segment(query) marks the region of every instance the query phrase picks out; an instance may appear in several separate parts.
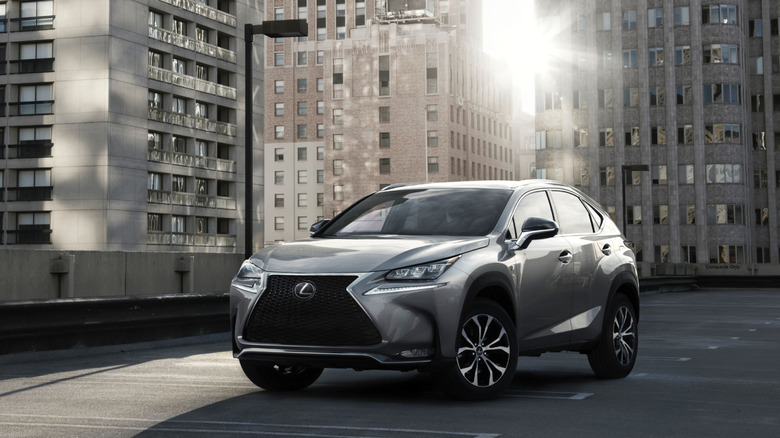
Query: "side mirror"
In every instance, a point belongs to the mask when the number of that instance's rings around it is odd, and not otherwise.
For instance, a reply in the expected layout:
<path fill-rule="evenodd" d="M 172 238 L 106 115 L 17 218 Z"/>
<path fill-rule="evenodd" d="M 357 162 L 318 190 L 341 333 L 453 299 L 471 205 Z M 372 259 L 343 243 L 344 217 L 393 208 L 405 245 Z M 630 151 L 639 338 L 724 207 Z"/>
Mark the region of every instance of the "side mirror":
<path fill-rule="evenodd" d="M 534 240 L 550 238 L 558 234 L 559 228 L 556 222 L 550 220 L 537 217 L 530 217 L 524 221 L 519 238 L 510 246 L 510 250 L 521 250 L 527 248 L 530 243 Z"/>
<path fill-rule="evenodd" d="M 330 221 L 331 220 L 324 219 L 314 223 L 310 228 L 310 235 L 314 235 L 315 234 L 325 227 Z"/>

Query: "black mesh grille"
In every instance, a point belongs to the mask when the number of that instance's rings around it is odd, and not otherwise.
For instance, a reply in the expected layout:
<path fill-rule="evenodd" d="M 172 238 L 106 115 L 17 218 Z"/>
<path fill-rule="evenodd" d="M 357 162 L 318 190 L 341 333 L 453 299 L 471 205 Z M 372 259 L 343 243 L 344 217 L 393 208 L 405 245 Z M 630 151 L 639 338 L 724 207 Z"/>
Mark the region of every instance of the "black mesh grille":
<path fill-rule="evenodd" d="M 252 342 L 292 345 L 346 346 L 364 346 L 375 345 L 381 342 L 381 336 L 366 314 L 346 289 L 349 284 L 355 280 L 355 276 L 276 276 L 269 277 L 268 286 L 258 301 L 249 320 L 245 333 L 245 339 Z M 302 300 L 296 297 L 293 292 L 296 284 L 307 280 L 316 286 L 315 296 L 307 300 Z"/>

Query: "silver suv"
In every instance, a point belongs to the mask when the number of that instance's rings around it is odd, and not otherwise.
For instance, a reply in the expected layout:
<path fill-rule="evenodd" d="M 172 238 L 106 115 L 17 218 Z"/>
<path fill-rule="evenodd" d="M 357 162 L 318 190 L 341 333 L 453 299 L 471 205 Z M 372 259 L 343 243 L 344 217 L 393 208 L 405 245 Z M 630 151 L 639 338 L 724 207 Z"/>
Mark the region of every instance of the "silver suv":
<path fill-rule="evenodd" d="M 315 224 L 310 238 L 263 249 L 244 263 L 232 282 L 230 297 L 233 352 L 250 381 L 267 390 L 298 390 L 313 384 L 325 368 L 430 370 L 444 391 L 456 398 L 476 400 L 495 397 L 511 384 L 519 356 L 566 350 L 585 353 L 597 377 L 617 378 L 629 375 L 635 363 L 638 343 L 639 290 L 634 252 L 600 205 L 575 189 L 553 181 L 529 180 L 518 182 L 469 182 L 392 186 L 361 199 L 332 220 Z"/>

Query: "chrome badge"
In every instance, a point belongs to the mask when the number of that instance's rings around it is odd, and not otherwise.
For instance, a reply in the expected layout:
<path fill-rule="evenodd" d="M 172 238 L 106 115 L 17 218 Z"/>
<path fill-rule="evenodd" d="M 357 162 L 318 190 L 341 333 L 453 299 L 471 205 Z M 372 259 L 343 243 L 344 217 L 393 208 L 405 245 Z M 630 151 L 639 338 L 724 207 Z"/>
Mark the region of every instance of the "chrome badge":
<path fill-rule="evenodd" d="M 295 297 L 302 300 L 309 300 L 315 295 L 316 291 L 316 287 L 313 283 L 308 281 L 304 281 L 299 283 L 295 285 L 293 292 Z"/>

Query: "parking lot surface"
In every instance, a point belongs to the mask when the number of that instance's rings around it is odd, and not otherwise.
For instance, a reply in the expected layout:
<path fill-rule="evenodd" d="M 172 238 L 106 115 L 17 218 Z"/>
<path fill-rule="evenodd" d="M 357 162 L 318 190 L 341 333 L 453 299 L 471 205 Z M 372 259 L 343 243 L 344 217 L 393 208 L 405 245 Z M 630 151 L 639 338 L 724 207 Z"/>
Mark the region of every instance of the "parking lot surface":
<path fill-rule="evenodd" d="M 600 437 L 604 435 L 642 437 L 776 437 L 780 426 L 780 290 L 711 289 L 687 292 L 642 295 L 639 356 L 632 375 L 622 380 L 598 380 L 592 375 L 585 356 L 573 353 L 550 353 L 537 358 L 520 358 L 517 374 L 510 390 L 497 400 L 474 403 L 453 401 L 445 397 L 426 374 L 371 371 L 326 370 L 318 382 L 304 391 L 284 394 L 264 392 L 247 381 L 229 350 L 229 340 L 137 350 L 111 351 L 90 349 L 0 358 L 0 437 L 147 437 L 200 436 L 431 438 L 452 437 Z"/>

